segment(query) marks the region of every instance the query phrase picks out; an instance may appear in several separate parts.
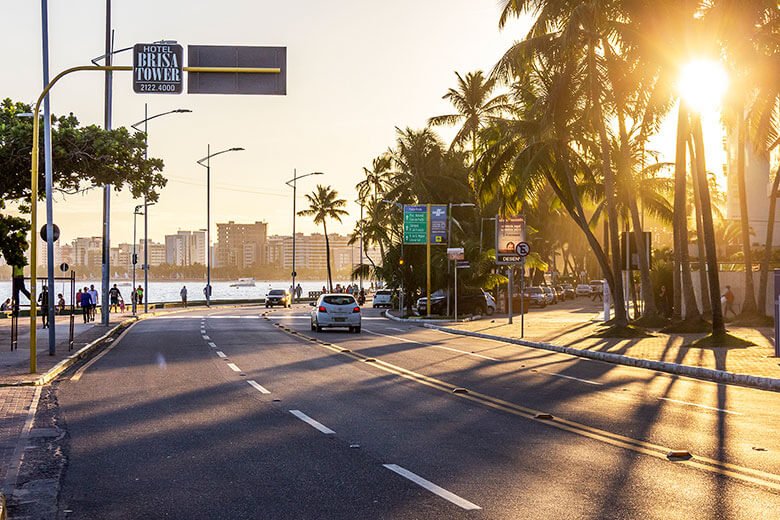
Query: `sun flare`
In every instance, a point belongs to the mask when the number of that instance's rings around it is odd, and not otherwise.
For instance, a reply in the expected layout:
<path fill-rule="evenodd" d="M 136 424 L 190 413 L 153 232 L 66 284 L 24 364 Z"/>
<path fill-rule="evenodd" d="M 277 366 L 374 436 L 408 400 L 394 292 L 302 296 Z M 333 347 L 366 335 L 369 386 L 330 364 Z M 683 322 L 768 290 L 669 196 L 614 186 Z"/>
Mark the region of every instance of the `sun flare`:
<path fill-rule="evenodd" d="M 728 76 L 725 70 L 719 62 L 712 60 L 696 60 L 687 63 L 682 67 L 678 83 L 678 90 L 683 100 L 693 109 L 700 112 L 707 110 L 718 110 L 728 86 Z"/>

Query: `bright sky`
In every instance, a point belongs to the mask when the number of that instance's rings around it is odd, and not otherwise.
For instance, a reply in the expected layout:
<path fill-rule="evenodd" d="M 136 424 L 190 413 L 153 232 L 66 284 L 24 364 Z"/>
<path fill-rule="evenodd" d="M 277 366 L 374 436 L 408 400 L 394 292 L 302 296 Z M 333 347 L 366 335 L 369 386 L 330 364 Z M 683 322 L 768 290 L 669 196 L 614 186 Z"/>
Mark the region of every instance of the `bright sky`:
<path fill-rule="evenodd" d="M 350 215 L 336 232 L 350 232 L 358 214 L 355 186 L 362 178 L 362 168 L 395 142 L 395 126 L 421 128 L 429 117 L 453 110 L 441 97 L 455 82 L 454 71 L 489 70 L 512 42 L 523 37 L 527 21 L 516 22 L 500 33 L 497 26 L 499 9 L 498 0 L 396 0 L 390 3 L 347 0 L 284 2 L 261 0 L 195 0 L 172 2 L 145 0 L 112 2 L 116 49 L 164 39 L 176 40 L 185 47 L 189 44 L 287 46 L 287 96 L 143 95 L 133 93 L 130 72 L 114 73 L 113 127 L 126 126 L 143 119 L 145 102 L 151 115 L 179 108 L 191 108 L 192 114 L 172 114 L 149 122 L 150 155 L 164 159 L 169 180 L 158 204 L 150 209 L 150 238 L 157 241 L 179 229 L 205 228 L 205 170 L 194 162 L 205 156 L 208 143 L 212 151 L 241 146 L 247 151 L 224 154 L 212 160 L 212 224 L 229 220 L 240 222 L 268 221 L 270 234 L 290 234 L 292 227 L 292 190 L 283 184 L 297 172 L 323 171 L 327 174 L 298 181 L 298 208 L 305 206 L 303 194 L 312 190 L 317 182 L 331 185 L 349 202 Z M 42 90 L 40 1 L 4 0 L 4 12 L 13 14 L 13 23 L 6 23 L 0 35 L 0 97 L 32 102 Z M 50 60 L 51 75 L 104 54 L 105 1 L 92 0 L 49 0 Z M 63 79 L 51 93 L 54 114 L 75 113 L 83 124 L 103 124 L 103 73 L 82 72 Z M 94 190 L 86 195 L 57 200 L 54 220 L 61 227 L 63 240 L 101 234 L 101 191 Z M 136 202 L 125 192 L 112 195 L 111 243 L 132 241 L 132 212 Z M 319 231 L 307 217 L 298 218 L 297 231 Z M 114 64 L 132 65 L 132 54 L 128 52 L 116 56 Z M 673 157 L 673 145 L 663 145 L 664 156 Z M 710 160 L 709 168 L 720 171 Z"/>

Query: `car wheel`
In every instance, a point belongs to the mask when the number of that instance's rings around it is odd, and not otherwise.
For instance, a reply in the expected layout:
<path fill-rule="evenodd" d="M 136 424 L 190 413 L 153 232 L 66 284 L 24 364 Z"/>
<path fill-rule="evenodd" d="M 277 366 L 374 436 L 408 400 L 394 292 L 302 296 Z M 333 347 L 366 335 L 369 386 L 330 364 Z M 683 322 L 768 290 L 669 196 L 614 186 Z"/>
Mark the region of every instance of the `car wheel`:
<path fill-rule="evenodd" d="M 356 333 L 360 333 L 361 331 L 361 326 L 358 326 L 354 328 L 354 332 Z"/>
<path fill-rule="evenodd" d="M 485 314 L 488 316 L 492 316 L 494 314 L 495 310 L 493 307 L 487 307 Z"/>
<path fill-rule="evenodd" d="M 311 327 L 311 331 L 315 331 L 316 329 L 316 328 L 313 322 L 311 322 L 310 327 Z"/>
<path fill-rule="evenodd" d="M 322 326 L 316 325 L 316 332 L 322 332 L 323 330 Z"/>
<path fill-rule="evenodd" d="M 266 303 L 265 308 L 269 308 L 269 305 L 267 304 Z"/>

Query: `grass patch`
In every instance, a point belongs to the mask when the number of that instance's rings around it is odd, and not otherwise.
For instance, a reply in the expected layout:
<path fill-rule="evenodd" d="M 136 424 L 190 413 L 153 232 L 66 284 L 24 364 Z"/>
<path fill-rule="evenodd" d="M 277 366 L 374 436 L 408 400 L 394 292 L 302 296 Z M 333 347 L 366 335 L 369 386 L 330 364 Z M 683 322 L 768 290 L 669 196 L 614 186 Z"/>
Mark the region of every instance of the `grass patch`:
<path fill-rule="evenodd" d="M 719 334 L 709 334 L 692 342 L 684 347 L 693 348 L 744 348 L 755 345 L 754 343 L 749 341 L 727 333 L 723 333 Z"/>
<path fill-rule="evenodd" d="M 632 325 L 624 326 L 611 325 L 594 333 L 589 337 L 598 338 L 608 338 L 631 339 L 646 338 L 653 337 L 653 335 L 638 327 Z"/>
<path fill-rule="evenodd" d="M 681 334 L 700 333 L 706 333 L 711 332 L 712 326 L 710 323 L 700 317 L 697 318 L 678 321 L 672 323 L 668 326 L 660 330 L 661 333 L 677 333 Z"/>

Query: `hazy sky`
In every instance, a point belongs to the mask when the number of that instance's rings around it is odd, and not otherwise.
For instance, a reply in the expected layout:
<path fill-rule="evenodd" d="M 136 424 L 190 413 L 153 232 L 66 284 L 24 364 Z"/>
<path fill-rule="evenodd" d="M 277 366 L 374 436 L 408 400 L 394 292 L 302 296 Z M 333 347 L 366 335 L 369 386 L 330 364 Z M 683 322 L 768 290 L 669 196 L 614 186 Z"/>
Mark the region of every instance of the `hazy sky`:
<path fill-rule="evenodd" d="M 145 101 L 151 115 L 177 108 L 190 108 L 194 113 L 164 116 L 149 123 L 149 154 L 164 159 L 168 185 L 162 192 L 159 204 L 150 209 L 150 238 L 158 241 L 179 229 L 205 228 L 205 169 L 196 165 L 210 143 L 212 152 L 241 145 L 247 151 L 224 154 L 212 160 L 212 224 L 229 220 L 241 222 L 268 221 L 270 234 L 290 234 L 292 226 L 292 190 L 283 184 L 297 172 L 324 171 L 326 175 L 298 181 L 299 208 L 304 205 L 303 195 L 318 183 L 331 184 L 350 204 L 350 217 L 334 231 L 350 232 L 357 214 L 355 186 L 362 177 L 362 168 L 395 142 L 395 127 L 422 127 L 430 116 L 452 112 L 448 103 L 440 98 L 455 82 L 454 71 L 489 70 L 512 42 L 523 37 L 528 20 L 518 21 L 503 31 L 498 31 L 499 0 L 397 0 L 389 2 L 347 0 L 283 2 L 261 0 L 113 1 L 113 23 L 116 49 L 163 39 L 176 40 L 185 47 L 190 44 L 287 46 L 287 96 L 135 95 L 130 72 L 114 73 L 114 127 L 127 126 L 142 119 Z M 0 97 L 32 102 L 41 91 L 40 1 L 31 0 L 4 0 L 3 11 L 14 15 L 0 34 Z M 50 60 L 51 75 L 104 54 L 105 1 L 92 0 L 49 0 Z M 52 111 L 56 114 L 74 112 L 83 124 L 103 124 L 103 73 L 81 72 L 63 79 L 51 92 Z M 57 200 L 54 217 L 64 240 L 101 234 L 101 191 L 94 190 L 86 195 Z M 112 196 L 112 243 L 132 240 L 132 212 L 136 202 L 125 192 Z M 308 218 L 300 217 L 297 224 L 299 232 L 318 231 Z M 116 56 L 114 64 L 132 65 L 132 54 L 128 52 Z"/>

